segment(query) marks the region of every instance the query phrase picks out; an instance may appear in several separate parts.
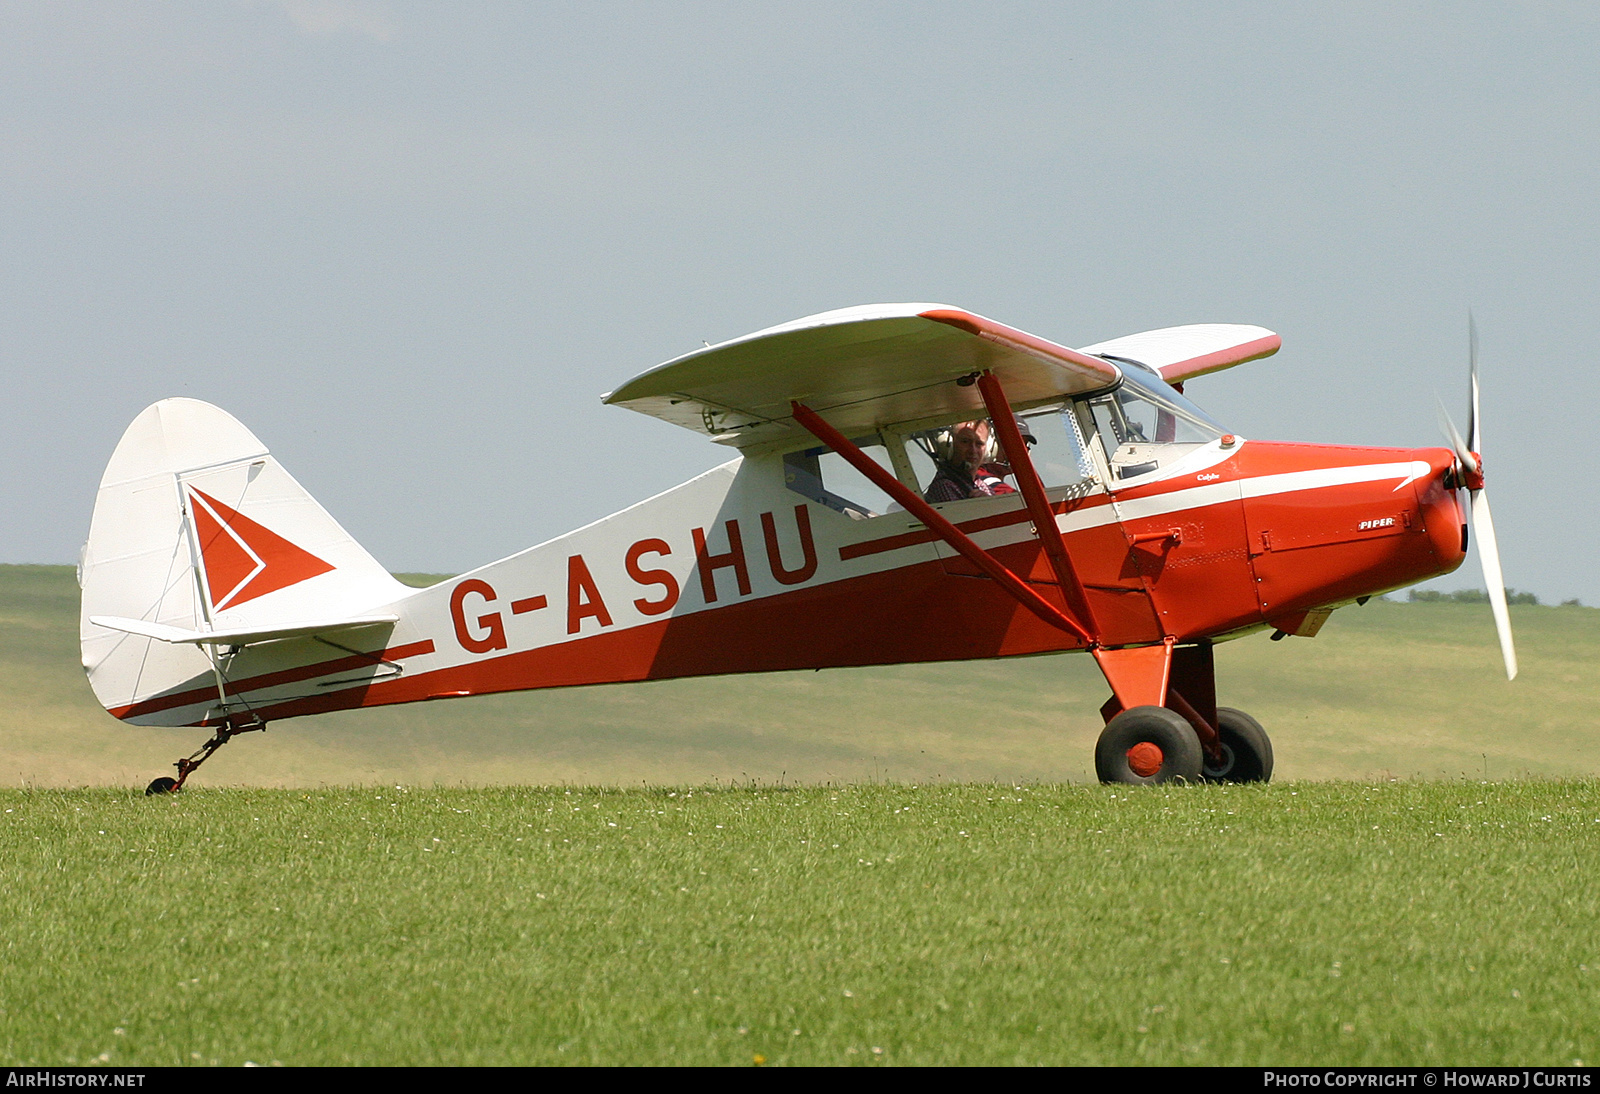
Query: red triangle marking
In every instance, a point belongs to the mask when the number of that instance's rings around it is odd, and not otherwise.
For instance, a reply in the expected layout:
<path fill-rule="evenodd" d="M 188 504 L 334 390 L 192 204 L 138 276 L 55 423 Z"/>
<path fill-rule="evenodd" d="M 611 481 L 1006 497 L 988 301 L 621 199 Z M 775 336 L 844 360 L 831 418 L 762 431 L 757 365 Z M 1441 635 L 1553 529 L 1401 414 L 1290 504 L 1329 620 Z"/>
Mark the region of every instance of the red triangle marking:
<path fill-rule="evenodd" d="M 226 518 L 191 497 L 191 507 L 196 531 L 199 537 L 213 609 L 227 602 L 234 591 L 239 590 L 264 569 L 264 565 L 235 534 L 230 533 L 224 522 Z M 213 506 L 218 505 L 213 499 L 205 498 Z"/>
<path fill-rule="evenodd" d="M 335 567 L 190 485 L 191 508 L 205 566 L 213 610 L 236 607 L 251 600 L 335 569 Z"/>

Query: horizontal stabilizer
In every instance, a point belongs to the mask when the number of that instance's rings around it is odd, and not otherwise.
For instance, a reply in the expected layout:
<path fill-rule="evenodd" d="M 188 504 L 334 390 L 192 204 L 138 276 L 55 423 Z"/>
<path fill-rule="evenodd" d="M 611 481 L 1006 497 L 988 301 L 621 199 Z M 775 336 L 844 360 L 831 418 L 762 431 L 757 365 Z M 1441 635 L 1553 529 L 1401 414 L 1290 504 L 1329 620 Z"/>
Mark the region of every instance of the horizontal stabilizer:
<path fill-rule="evenodd" d="M 397 615 L 389 614 L 364 617 L 300 622 L 264 627 L 249 627 L 208 631 L 196 631 L 154 622 L 107 616 L 91 616 L 88 622 L 97 626 L 176 644 L 245 646 L 313 635 L 329 634 L 369 627 L 394 624 L 399 620 Z"/>

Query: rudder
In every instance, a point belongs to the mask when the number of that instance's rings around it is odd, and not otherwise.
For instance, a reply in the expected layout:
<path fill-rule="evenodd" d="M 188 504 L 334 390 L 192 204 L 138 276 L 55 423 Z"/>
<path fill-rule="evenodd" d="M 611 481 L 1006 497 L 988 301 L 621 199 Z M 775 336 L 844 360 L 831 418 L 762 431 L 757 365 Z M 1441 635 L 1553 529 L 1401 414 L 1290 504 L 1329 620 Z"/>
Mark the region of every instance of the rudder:
<path fill-rule="evenodd" d="M 267 626 L 365 612 L 408 594 L 288 473 L 252 433 L 225 411 L 200 401 L 180 398 L 156 402 L 134 420 L 116 447 L 101 483 L 79 570 L 82 593 L 80 636 L 84 667 L 97 698 L 108 710 L 119 711 L 142 699 L 210 675 L 210 657 L 194 644 L 175 644 L 94 624 L 90 617 L 114 617 L 197 631 Z"/>

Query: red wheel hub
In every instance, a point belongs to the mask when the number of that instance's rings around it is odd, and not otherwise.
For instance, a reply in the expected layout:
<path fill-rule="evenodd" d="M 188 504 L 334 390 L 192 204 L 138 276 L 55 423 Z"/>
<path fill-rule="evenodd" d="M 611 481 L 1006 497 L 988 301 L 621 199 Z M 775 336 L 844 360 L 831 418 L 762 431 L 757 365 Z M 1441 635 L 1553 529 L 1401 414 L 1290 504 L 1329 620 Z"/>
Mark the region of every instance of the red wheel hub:
<path fill-rule="evenodd" d="M 1164 759 L 1162 751 L 1156 744 L 1149 742 L 1140 742 L 1128 750 L 1127 756 L 1130 769 L 1141 778 L 1148 778 L 1158 774 Z"/>

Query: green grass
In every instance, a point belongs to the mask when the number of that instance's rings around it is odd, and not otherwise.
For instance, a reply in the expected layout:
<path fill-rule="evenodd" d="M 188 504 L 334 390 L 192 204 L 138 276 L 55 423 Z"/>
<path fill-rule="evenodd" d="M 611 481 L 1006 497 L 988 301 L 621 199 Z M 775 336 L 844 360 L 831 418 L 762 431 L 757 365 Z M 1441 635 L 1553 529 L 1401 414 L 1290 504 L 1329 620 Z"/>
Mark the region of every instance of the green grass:
<path fill-rule="evenodd" d="M 77 666 L 77 594 L 68 567 L 0 567 L 0 786 L 0 1051 L 0 1064 L 622 1063 L 1567 1064 L 1600 1056 L 1591 998 L 1600 968 L 1600 790 L 1593 668 L 1600 660 L 1600 611 L 1514 607 L 1523 676 L 1505 684 L 1486 608 L 1467 604 L 1372 604 L 1339 612 L 1316 640 L 1248 638 L 1218 648 L 1220 694 L 1269 726 L 1282 780 L 1271 786 L 1114 790 L 1085 784 L 1105 686 L 1087 657 L 738 677 L 545 692 L 339 714 L 284 723 L 228 746 L 179 797 L 148 799 L 137 791 L 205 734 L 124 727 L 98 709 Z"/>
<path fill-rule="evenodd" d="M 403 584 L 415 588 L 426 588 L 448 579 L 452 575 L 421 573 L 401 572 L 392 575 Z"/>
<path fill-rule="evenodd" d="M 195 790 L 167 800 L 114 791 L 0 791 L 0 939 L 0 1060 L 7 1064 L 89 1063 L 634 1064 L 905 1064 L 1564 1065 L 1600 1055 L 1593 997 L 1600 974 L 1600 782 L 1458 780 L 1157 789 L 1009 785 L 682 789 Z"/>
<path fill-rule="evenodd" d="M 196 776 L 198 786 L 601 784 L 619 786 L 745 782 L 1089 782 L 1106 685 L 1087 656 L 1054 656 L 973 663 L 785 673 L 535 692 L 333 714 L 285 722 L 229 745 Z M 1519 605 L 1511 609 L 1524 671 L 1515 683 L 1505 683 L 1487 605 L 1374 603 L 1339 610 L 1316 638 L 1270 642 L 1261 634 L 1219 646 L 1217 654 L 1221 701 L 1256 714 L 1273 737 L 1280 779 L 1578 776 L 1600 773 L 1595 667 L 1600 664 L 1600 610 Z M 142 786 L 201 745 L 204 732 L 125 727 L 97 707 L 77 663 L 77 592 L 70 567 L 0 566 L 0 786 Z M 416 585 L 437 576 L 403 575 Z"/>

